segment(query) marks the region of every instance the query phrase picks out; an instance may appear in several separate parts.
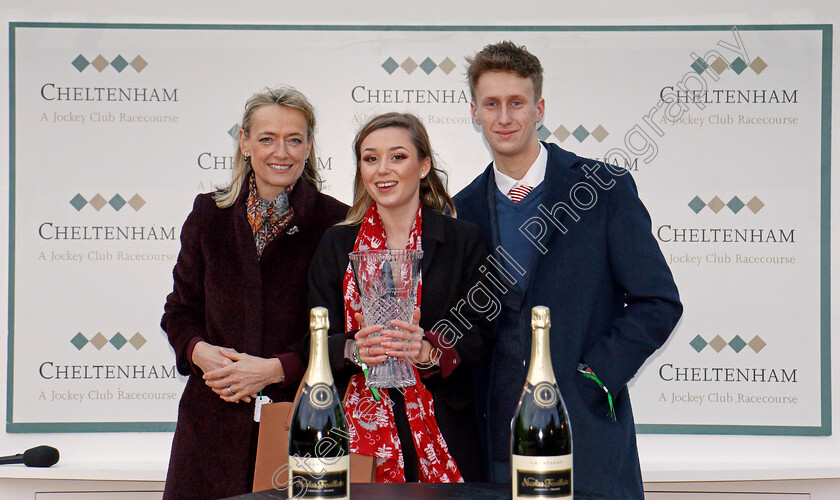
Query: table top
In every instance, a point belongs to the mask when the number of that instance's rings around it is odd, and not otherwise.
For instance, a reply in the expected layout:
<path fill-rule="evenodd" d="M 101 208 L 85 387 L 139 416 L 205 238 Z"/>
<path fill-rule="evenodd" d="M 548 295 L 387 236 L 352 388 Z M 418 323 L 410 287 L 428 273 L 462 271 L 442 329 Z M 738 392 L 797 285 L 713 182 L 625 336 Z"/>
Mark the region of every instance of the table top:
<path fill-rule="evenodd" d="M 461 484 L 397 483 L 379 483 L 377 484 L 351 484 L 350 493 L 350 499 L 381 500 L 391 500 L 395 499 L 408 500 L 509 500 L 511 496 L 510 484 L 465 483 Z M 263 500 L 286 499 L 288 494 L 286 490 L 270 490 L 261 492 L 250 493 L 234 497 L 229 500 Z"/>

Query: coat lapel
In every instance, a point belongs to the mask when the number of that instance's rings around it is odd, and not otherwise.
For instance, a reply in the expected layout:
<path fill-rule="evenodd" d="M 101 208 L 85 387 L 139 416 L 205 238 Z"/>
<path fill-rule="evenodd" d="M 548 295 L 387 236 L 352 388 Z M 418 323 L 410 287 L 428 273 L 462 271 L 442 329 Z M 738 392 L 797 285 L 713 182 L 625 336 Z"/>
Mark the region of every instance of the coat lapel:
<path fill-rule="evenodd" d="M 489 227 L 491 236 L 491 248 L 495 251 L 500 245 L 500 240 L 495 195 L 497 188 L 491 165 L 486 169 L 486 188 L 484 201 L 486 205 L 486 210 L 479 211 L 482 216 L 487 218 L 483 221 L 484 227 Z"/>
<path fill-rule="evenodd" d="M 557 204 L 565 204 L 577 212 L 572 205 L 570 194 L 575 184 L 582 180 L 581 175 L 571 169 L 578 157 L 572 153 L 566 151 L 553 144 L 543 143 L 548 151 L 548 157 L 545 177 L 543 183 L 543 190 L 539 216 L 546 231 L 540 242 L 547 248 L 553 248 L 551 242 L 554 237 L 563 237 L 563 231 L 569 230 L 569 225 L 575 223 L 572 217 Z M 533 275 L 547 255 L 538 250 L 532 260 L 528 270 L 528 280 Z M 559 230 L 560 234 L 556 234 Z"/>
<path fill-rule="evenodd" d="M 444 228 L 441 217 L 447 217 L 436 212 L 431 208 L 424 205 L 422 215 L 421 242 L 424 255 L 422 262 L 421 269 L 424 276 L 429 276 L 433 262 L 433 257 L 437 251 L 439 244 L 445 240 Z"/>
<path fill-rule="evenodd" d="M 495 221 L 495 203 L 487 203 L 487 193 L 492 193 L 495 186 L 492 174 L 492 164 L 454 198 L 458 207 L 457 217 L 467 220 L 482 228 L 482 235 L 487 249 L 495 248 L 494 238 L 498 238 Z M 491 209 L 493 222 L 491 224 Z"/>
<path fill-rule="evenodd" d="M 581 175 L 570 168 L 576 163 L 577 156 L 554 145 L 545 143 L 545 147 L 548 151 L 548 163 L 545 170 L 545 180 L 543 180 L 543 193 L 540 205 L 540 218 L 545 223 L 546 231 L 545 236 L 541 239 L 546 248 L 551 247 L 551 241 L 557 231 L 562 231 L 561 227 L 568 231 L 569 224 L 574 224 L 572 217 L 563 210 L 559 208 L 558 203 L 566 204 L 574 210 L 570 196 L 573 187 L 582 180 Z M 532 264 L 536 263 L 546 256 L 538 250 L 537 255 Z"/>

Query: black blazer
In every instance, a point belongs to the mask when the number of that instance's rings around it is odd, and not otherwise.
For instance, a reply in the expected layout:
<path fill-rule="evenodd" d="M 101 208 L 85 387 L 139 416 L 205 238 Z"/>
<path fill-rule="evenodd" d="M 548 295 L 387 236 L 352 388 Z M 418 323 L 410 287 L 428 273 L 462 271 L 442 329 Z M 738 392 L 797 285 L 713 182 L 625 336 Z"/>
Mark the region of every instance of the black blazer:
<path fill-rule="evenodd" d="M 422 380 L 434 399 L 436 420 L 450 451 L 466 481 L 482 480 L 480 453 L 477 430 L 474 424 L 474 401 L 471 383 L 471 370 L 489 358 L 495 338 L 495 331 L 491 323 L 495 309 L 492 305 L 493 296 L 479 269 L 485 262 L 487 253 L 480 230 L 475 225 L 451 218 L 429 208 L 423 207 L 421 244 L 424 254 L 422 263 L 421 326 L 432 344 L 444 350 L 455 350 L 443 356 L 447 366 L 420 371 Z M 356 332 L 344 332 L 343 280 L 360 225 L 332 227 L 326 231 L 313 258 L 310 270 L 310 307 L 323 306 L 330 311 L 329 350 L 331 367 L 340 391 L 344 392 L 352 375 L 360 370 L 344 358 L 344 344 Z"/>

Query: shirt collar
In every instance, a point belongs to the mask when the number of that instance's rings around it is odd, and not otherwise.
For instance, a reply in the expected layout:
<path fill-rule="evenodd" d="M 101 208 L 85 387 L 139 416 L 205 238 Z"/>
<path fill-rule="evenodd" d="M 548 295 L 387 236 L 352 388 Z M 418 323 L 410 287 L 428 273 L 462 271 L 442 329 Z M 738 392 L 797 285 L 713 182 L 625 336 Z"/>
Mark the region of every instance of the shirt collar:
<path fill-rule="evenodd" d="M 546 172 L 548 156 L 547 150 L 544 145 L 540 142 L 540 151 L 537 157 L 522 179 L 517 180 L 501 172 L 496 166 L 495 161 L 493 163 L 493 169 L 496 185 L 500 192 L 506 195 L 512 189 L 526 184 L 532 188 L 536 187 L 543 182 Z"/>

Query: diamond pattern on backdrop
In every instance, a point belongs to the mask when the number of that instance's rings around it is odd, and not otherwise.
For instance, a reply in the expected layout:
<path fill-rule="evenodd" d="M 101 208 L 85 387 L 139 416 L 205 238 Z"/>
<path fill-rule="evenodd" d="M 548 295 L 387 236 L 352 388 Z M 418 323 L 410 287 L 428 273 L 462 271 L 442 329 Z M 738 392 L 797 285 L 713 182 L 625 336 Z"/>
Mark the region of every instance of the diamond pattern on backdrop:
<path fill-rule="evenodd" d="M 736 58 L 732 63 L 727 63 L 722 57 L 716 57 L 712 64 L 707 64 L 702 58 L 698 57 L 689 65 L 696 73 L 701 74 L 709 68 L 719 75 L 723 73 L 727 68 L 731 68 L 737 75 L 741 75 L 747 67 L 753 70 L 756 75 L 760 75 L 769 65 L 760 57 L 756 57 L 748 64 L 740 57 Z"/>
<path fill-rule="evenodd" d="M 138 194 L 134 194 L 127 202 L 123 196 L 118 193 L 114 195 L 108 200 L 102 195 L 98 193 L 88 200 L 78 192 L 69 202 L 77 211 L 81 211 L 85 206 L 89 204 L 98 212 L 108 204 L 116 211 L 120 211 L 126 204 L 138 212 L 147 202 Z"/>
<path fill-rule="evenodd" d="M 117 72 L 121 72 L 128 66 L 128 62 L 120 55 L 117 55 L 111 62 L 111 66 L 115 68 Z"/>
<path fill-rule="evenodd" d="M 94 67 L 100 73 L 110 66 L 118 73 L 122 73 L 127 67 L 132 67 L 138 74 L 149 65 L 148 63 L 142 56 L 138 55 L 129 62 L 123 55 L 118 54 L 109 62 L 107 58 L 101 54 L 97 55 L 94 59 L 89 61 L 84 55 L 80 54 L 70 62 L 77 71 L 82 72 L 90 66 Z"/>
<path fill-rule="evenodd" d="M 736 335 L 727 343 L 720 335 L 716 335 L 712 340 L 707 342 L 701 335 L 696 335 L 688 344 L 699 354 L 707 345 L 719 353 L 724 350 L 727 345 L 738 354 L 746 347 L 750 347 L 755 353 L 759 353 L 767 344 L 762 338 L 756 335 L 747 343 L 740 335 Z"/>
<path fill-rule="evenodd" d="M 698 195 L 686 204 L 695 214 L 699 214 L 705 207 L 709 207 L 717 215 L 724 207 L 728 207 L 733 214 L 737 214 L 745 207 L 755 214 L 762 209 L 765 205 L 757 196 L 753 196 L 747 203 L 743 202 L 739 196 L 733 196 L 728 202 L 724 203 L 722 199 L 718 196 L 713 197 L 709 202 L 704 202 Z"/>
<path fill-rule="evenodd" d="M 78 332 L 70 339 L 70 343 L 80 351 L 88 344 L 93 345 L 97 350 L 101 350 L 105 346 L 110 343 L 116 350 L 120 350 L 127 344 L 131 344 L 137 351 L 148 342 L 138 331 L 128 339 L 121 333 L 117 332 L 109 339 L 99 331 L 91 339 L 86 338 L 84 334 Z"/>
<path fill-rule="evenodd" d="M 401 65 L 401 66 L 406 73 L 411 74 L 418 66 L 416 62 L 410 57 L 409 57 L 405 59 L 405 60 Z"/>
<path fill-rule="evenodd" d="M 438 66 L 444 73 L 448 75 L 453 70 L 456 68 L 456 64 L 447 56 L 443 61 L 440 62 Z"/>
<path fill-rule="evenodd" d="M 706 204 L 715 214 L 719 213 L 723 209 L 725 205 L 723 201 L 717 196 L 716 196 Z"/>
<path fill-rule="evenodd" d="M 418 66 L 428 75 L 437 67 L 437 64 L 428 57 Z"/>

